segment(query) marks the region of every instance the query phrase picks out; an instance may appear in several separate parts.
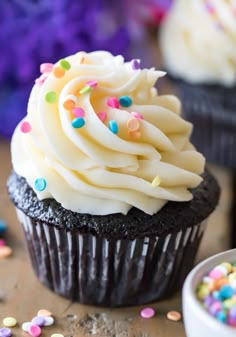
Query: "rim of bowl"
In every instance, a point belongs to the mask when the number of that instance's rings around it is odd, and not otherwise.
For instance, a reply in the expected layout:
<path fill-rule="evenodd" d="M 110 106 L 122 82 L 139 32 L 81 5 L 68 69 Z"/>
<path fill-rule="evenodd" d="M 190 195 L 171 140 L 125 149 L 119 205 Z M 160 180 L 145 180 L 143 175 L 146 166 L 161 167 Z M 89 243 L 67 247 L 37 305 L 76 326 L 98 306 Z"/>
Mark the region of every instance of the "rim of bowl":
<path fill-rule="evenodd" d="M 194 267 L 187 277 L 184 283 L 183 290 L 183 297 L 186 296 L 190 299 L 196 310 L 196 313 L 202 316 L 204 315 L 205 317 L 212 326 L 212 324 L 217 325 L 218 331 L 222 330 L 222 332 L 228 331 L 229 333 L 236 332 L 236 329 L 231 327 L 228 325 L 220 322 L 214 317 L 209 314 L 201 305 L 195 294 L 195 291 L 197 286 L 201 280 L 206 274 L 208 272 L 220 263 L 236 261 L 236 248 L 234 249 L 228 250 L 205 259 Z M 184 299 L 182 297 L 182 305 Z M 234 255 L 234 259 L 232 257 Z"/>

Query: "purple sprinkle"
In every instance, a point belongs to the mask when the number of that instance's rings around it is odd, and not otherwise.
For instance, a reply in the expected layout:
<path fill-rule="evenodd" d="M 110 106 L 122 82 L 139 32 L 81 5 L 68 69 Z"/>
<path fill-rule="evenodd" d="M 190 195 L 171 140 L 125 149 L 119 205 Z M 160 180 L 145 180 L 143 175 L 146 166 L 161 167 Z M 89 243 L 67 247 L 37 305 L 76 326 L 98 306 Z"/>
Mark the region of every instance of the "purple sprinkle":
<path fill-rule="evenodd" d="M 235 307 L 231 307 L 229 310 L 229 316 L 230 318 L 235 320 L 236 318 L 236 307 L 234 306 Z"/>
<path fill-rule="evenodd" d="M 132 68 L 133 70 L 137 70 L 140 69 L 140 60 L 138 59 L 133 59 L 132 62 Z"/>
<path fill-rule="evenodd" d="M 40 316 L 37 316 L 33 318 L 31 322 L 36 325 L 41 327 L 42 326 L 44 325 L 45 321 L 44 317 Z"/>
<path fill-rule="evenodd" d="M 11 329 L 7 328 L 0 328 L 0 337 L 8 337 L 12 336 L 12 332 Z"/>
<path fill-rule="evenodd" d="M 207 306 L 208 307 L 212 305 L 215 300 L 214 299 L 212 296 L 208 296 L 204 298 L 204 302 Z"/>

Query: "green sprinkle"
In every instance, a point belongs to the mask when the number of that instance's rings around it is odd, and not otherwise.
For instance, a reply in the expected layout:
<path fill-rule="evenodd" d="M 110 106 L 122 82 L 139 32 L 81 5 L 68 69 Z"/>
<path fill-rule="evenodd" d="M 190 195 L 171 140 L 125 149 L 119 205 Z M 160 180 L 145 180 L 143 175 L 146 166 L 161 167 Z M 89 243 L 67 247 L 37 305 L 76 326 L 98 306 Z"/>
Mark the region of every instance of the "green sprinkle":
<path fill-rule="evenodd" d="M 45 98 L 46 102 L 52 104 L 50 103 L 54 103 L 57 99 L 57 95 L 56 92 L 52 91 L 48 92 L 45 96 Z"/>
<path fill-rule="evenodd" d="M 62 68 L 65 70 L 69 70 L 71 67 L 70 63 L 66 60 L 65 59 L 61 59 L 59 62 L 59 64 L 61 67 Z"/>
<path fill-rule="evenodd" d="M 81 117 L 77 118 L 75 118 L 72 122 L 72 126 L 75 128 L 80 128 L 84 126 L 85 124 L 85 120 Z"/>
<path fill-rule="evenodd" d="M 85 94 L 90 92 L 91 91 L 91 87 L 89 86 L 85 86 L 85 87 L 81 89 L 79 93 L 81 94 Z"/>

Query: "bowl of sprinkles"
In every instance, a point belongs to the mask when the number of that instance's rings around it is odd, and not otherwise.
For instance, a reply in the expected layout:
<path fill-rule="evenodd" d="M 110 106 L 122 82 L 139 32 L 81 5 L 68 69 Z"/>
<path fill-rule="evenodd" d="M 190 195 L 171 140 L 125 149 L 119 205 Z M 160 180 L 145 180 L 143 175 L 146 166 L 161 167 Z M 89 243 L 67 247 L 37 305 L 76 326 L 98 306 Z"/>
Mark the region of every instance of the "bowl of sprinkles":
<path fill-rule="evenodd" d="M 183 291 L 183 313 L 186 332 L 187 337 L 209 337 L 214 335 L 214 337 L 231 337 L 236 336 L 236 248 L 213 256 L 203 261 L 194 268 L 188 276 L 184 284 Z"/>

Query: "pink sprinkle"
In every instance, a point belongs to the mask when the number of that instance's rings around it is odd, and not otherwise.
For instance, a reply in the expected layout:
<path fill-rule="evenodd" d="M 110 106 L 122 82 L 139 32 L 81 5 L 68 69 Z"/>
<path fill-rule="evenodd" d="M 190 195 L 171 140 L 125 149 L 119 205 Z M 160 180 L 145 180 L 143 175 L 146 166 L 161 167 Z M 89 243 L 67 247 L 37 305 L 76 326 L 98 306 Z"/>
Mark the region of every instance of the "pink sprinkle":
<path fill-rule="evenodd" d="M 1 239 L 0 240 L 0 247 L 4 247 L 6 244 L 5 240 Z"/>
<path fill-rule="evenodd" d="M 105 121 L 107 117 L 107 113 L 105 112 L 98 112 L 97 115 L 99 119 L 103 122 Z"/>
<path fill-rule="evenodd" d="M 136 112 L 131 112 L 131 115 L 136 118 L 139 119 L 144 119 L 143 115 L 140 114 Z"/>
<path fill-rule="evenodd" d="M 42 85 L 44 83 L 48 76 L 46 74 L 42 74 L 40 77 L 35 80 L 35 83 L 39 85 Z"/>
<path fill-rule="evenodd" d="M 83 118 L 85 116 L 85 112 L 82 108 L 78 107 L 75 107 L 73 110 L 73 112 L 74 116 Z"/>
<path fill-rule="evenodd" d="M 32 324 L 31 324 L 28 329 L 28 333 L 33 337 L 37 337 L 41 335 L 41 329 L 38 325 Z"/>
<path fill-rule="evenodd" d="M 211 270 L 208 276 L 211 278 L 217 280 L 215 279 L 219 279 L 224 276 L 222 272 L 220 270 L 214 269 L 212 270 Z"/>
<path fill-rule="evenodd" d="M 206 3 L 205 6 L 207 11 L 211 14 L 213 14 L 215 12 L 215 8 L 209 3 Z"/>
<path fill-rule="evenodd" d="M 40 66 L 40 71 L 42 74 L 45 73 L 49 73 L 53 70 L 53 66 L 55 66 L 51 63 L 42 63 Z"/>
<path fill-rule="evenodd" d="M 140 315 L 141 317 L 149 319 L 150 318 L 154 317 L 155 313 L 154 309 L 152 308 L 145 308 L 141 310 Z"/>
<path fill-rule="evenodd" d="M 107 99 L 107 105 L 113 108 L 119 108 L 119 102 L 117 98 L 115 97 L 111 97 Z"/>
<path fill-rule="evenodd" d="M 86 86 L 87 85 L 91 87 L 96 87 L 98 85 L 97 81 L 93 80 L 90 80 L 86 82 Z"/>
<path fill-rule="evenodd" d="M 20 128 L 21 132 L 25 133 L 29 133 L 31 130 L 31 126 L 29 122 L 25 121 L 21 123 Z"/>

